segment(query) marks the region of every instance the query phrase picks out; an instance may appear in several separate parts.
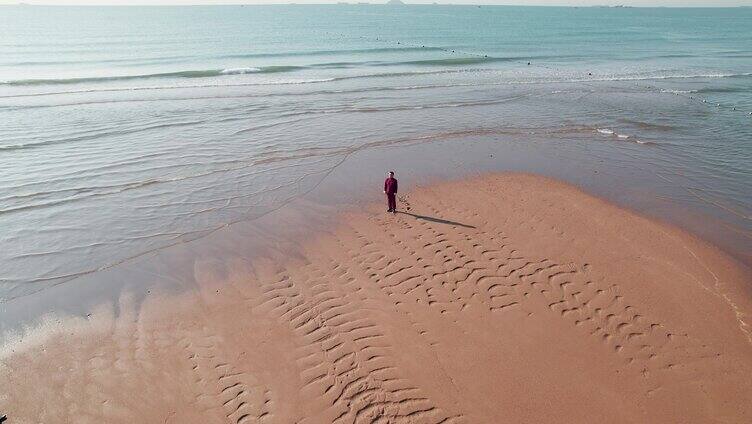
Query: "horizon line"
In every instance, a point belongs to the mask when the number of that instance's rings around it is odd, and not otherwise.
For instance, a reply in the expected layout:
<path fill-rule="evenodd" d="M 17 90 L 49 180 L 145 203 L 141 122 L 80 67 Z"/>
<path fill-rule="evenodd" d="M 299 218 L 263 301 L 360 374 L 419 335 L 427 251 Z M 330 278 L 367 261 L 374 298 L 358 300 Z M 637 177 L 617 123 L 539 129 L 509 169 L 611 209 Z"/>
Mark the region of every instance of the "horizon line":
<path fill-rule="evenodd" d="M 725 5 L 721 6 L 711 5 L 657 5 L 653 6 L 622 4 L 611 5 L 607 4 L 595 5 L 572 5 L 562 4 L 558 5 L 546 4 L 527 4 L 507 3 L 503 4 L 487 3 L 457 3 L 436 1 L 431 3 L 414 3 L 390 4 L 386 1 L 382 2 L 355 1 L 340 1 L 308 3 L 310 2 L 300 3 L 293 1 L 284 1 L 264 3 L 210 3 L 160 4 L 149 3 L 113 4 L 99 3 L 77 4 L 31 3 L 26 2 L 8 3 L 0 3 L 0 7 L 40 6 L 45 7 L 172 7 L 219 7 L 232 6 L 236 7 L 257 6 L 277 6 L 281 5 L 300 6 L 318 6 L 322 5 L 345 6 L 392 6 L 396 7 L 405 6 L 474 6 L 497 7 L 539 7 L 562 8 L 620 8 L 649 9 L 664 8 L 687 9 L 700 9 L 707 8 L 718 9 L 741 8 L 752 8 L 752 4 L 748 5 Z"/>

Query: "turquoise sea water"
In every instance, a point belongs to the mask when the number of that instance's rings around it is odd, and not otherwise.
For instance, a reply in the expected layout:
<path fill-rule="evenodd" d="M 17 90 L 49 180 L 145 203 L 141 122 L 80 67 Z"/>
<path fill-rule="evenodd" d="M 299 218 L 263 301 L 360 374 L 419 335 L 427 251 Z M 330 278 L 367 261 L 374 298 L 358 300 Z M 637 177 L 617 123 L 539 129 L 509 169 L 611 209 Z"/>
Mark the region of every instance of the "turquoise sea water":
<path fill-rule="evenodd" d="M 501 154 L 515 148 L 515 161 L 484 162 L 483 170 L 527 170 L 569 179 L 613 200 L 682 225 L 747 261 L 752 257 L 752 9 L 669 9 L 354 5 L 282 6 L 164 7 L 0 7 L 0 300 L 7 303 L 44 289 L 210 233 L 227 224 L 253 219 L 316 187 L 356 151 L 440 141 L 467 147 L 492 142 Z M 439 155 L 428 165 L 416 158 L 411 177 L 457 159 Z M 524 155 L 527 148 L 549 158 L 542 161 Z"/>

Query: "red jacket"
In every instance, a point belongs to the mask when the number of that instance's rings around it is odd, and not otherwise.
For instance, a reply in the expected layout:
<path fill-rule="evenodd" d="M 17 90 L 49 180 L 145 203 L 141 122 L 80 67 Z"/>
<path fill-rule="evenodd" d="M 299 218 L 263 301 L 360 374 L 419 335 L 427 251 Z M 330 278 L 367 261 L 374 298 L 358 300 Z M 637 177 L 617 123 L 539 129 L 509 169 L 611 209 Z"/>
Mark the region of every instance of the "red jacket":
<path fill-rule="evenodd" d="M 390 177 L 385 180 L 384 185 L 384 191 L 388 194 L 396 194 L 398 191 L 398 180 L 392 177 Z"/>

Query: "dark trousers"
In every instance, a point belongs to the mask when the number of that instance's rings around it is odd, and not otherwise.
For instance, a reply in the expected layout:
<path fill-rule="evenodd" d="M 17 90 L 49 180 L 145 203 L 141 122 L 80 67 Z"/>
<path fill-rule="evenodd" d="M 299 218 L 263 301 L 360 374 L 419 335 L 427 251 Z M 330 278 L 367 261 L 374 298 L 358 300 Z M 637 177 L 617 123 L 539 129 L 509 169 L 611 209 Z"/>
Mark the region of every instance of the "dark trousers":
<path fill-rule="evenodd" d="M 387 194 L 388 205 L 388 209 L 391 210 L 396 210 L 396 194 L 392 193 L 393 194 Z"/>

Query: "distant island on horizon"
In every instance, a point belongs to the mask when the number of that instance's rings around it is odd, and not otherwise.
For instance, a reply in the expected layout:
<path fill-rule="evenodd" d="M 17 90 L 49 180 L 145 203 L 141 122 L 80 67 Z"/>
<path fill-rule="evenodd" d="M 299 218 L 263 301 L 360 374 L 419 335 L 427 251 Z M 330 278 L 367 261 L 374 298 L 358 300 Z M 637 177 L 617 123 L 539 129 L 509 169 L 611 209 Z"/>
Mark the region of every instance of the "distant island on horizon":
<path fill-rule="evenodd" d="M 341 1 L 336 3 L 336 4 L 341 5 L 378 5 L 383 3 L 358 2 L 356 4 L 355 2 L 351 2 Z M 390 0 L 384 4 L 393 5 L 405 5 L 405 3 L 399 0 Z M 291 3 L 289 4 L 293 4 L 295 3 Z"/>

